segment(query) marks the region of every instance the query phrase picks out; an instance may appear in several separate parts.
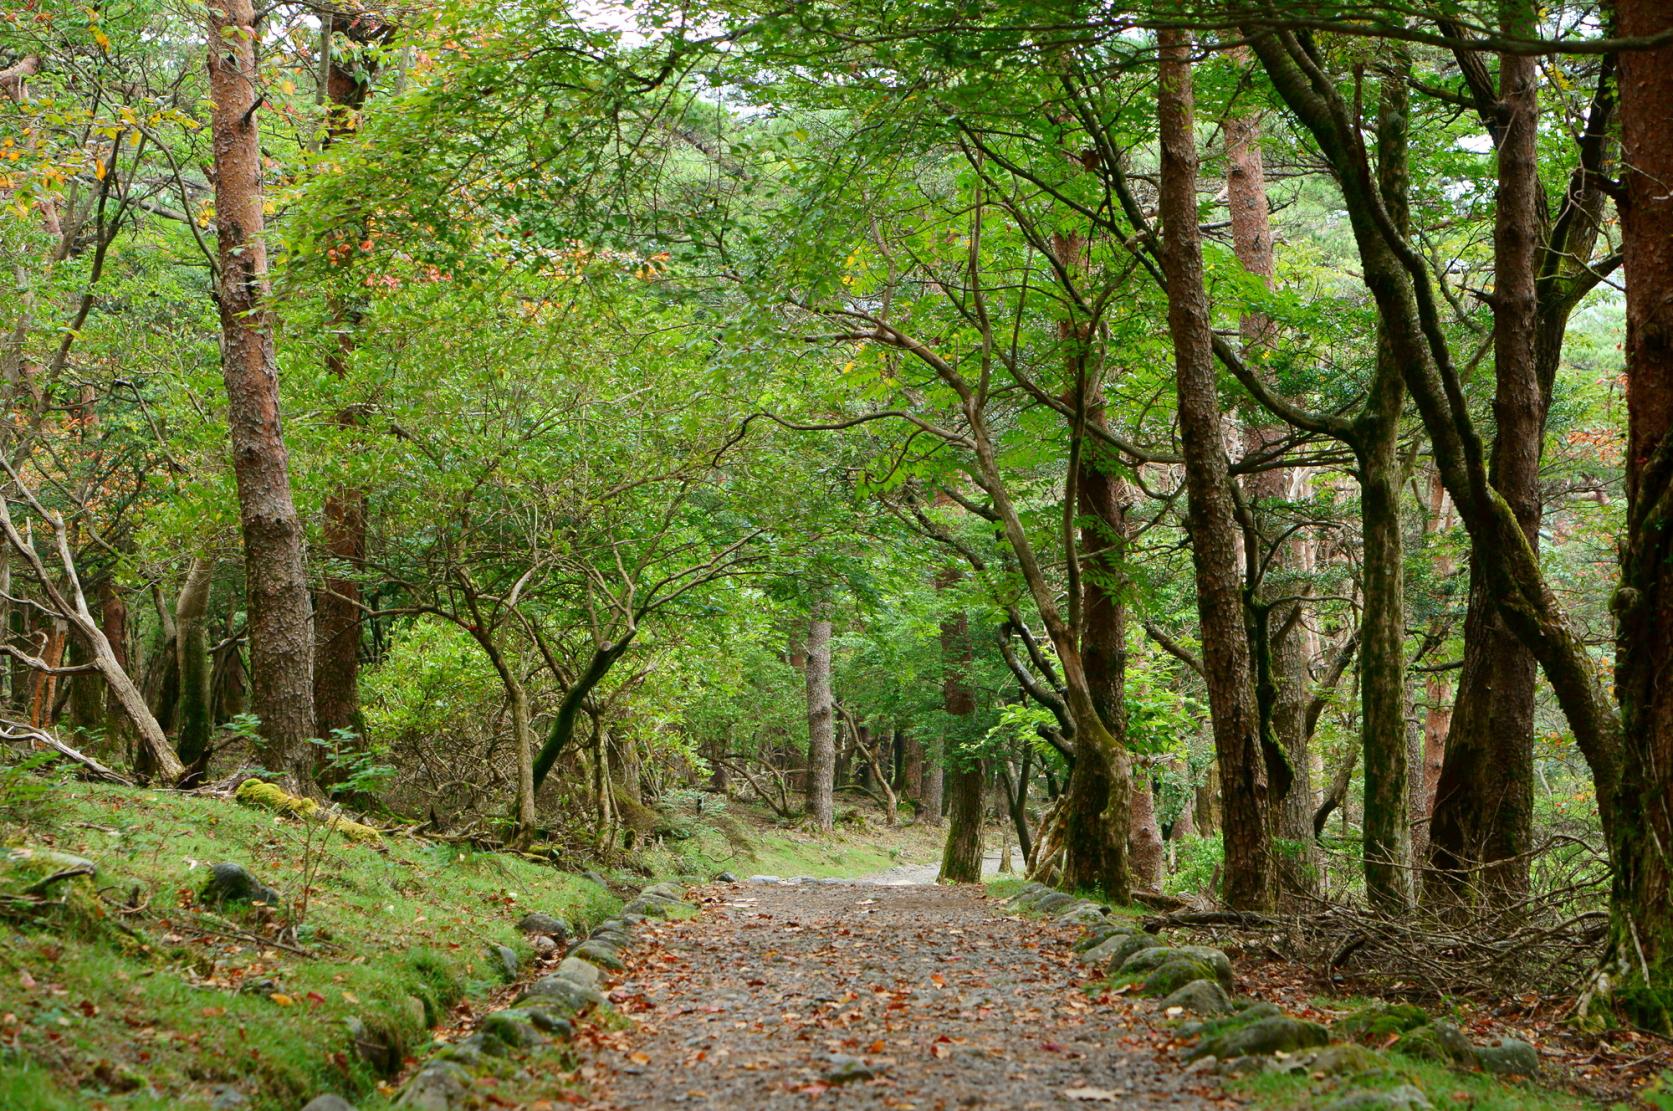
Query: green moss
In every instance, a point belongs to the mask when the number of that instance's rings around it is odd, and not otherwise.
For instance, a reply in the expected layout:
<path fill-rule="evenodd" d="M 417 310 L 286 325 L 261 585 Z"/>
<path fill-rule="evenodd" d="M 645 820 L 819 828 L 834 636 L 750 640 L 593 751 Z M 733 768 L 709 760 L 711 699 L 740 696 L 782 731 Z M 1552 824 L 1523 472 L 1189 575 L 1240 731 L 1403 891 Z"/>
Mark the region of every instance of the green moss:
<path fill-rule="evenodd" d="M 1583 1098 L 1523 1084 L 1504 1083 L 1486 1075 L 1454 1071 L 1439 1064 L 1409 1059 L 1394 1053 L 1379 1054 L 1385 1067 L 1344 1077 L 1315 1080 L 1308 1074 L 1264 1072 L 1226 1080 L 1226 1087 L 1265 1111 L 1314 1108 L 1328 1104 L 1353 1090 L 1387 1090 L 1408 1084 L 1421 1090 L 1438 1111 L 1590 1111 L 1600 1105 Z"/>
<path fill-rule="evenodd" d="M 1336 1021 L 1331 1028 L 1336 1035 L 1374 1044 L 1385 1042 L 1392 1036 L 1400 1035 L 1429 1023 L 1430 1017 L 1422 1008 L 1407 1004 L 1390 1004 L 1375 1001 Z"/>
<path fill-rule="evenodd" d="M 255 1111 L 295 1108 L 326 1089 L 374 1106 L 378 1071 L 354 1052 L 347 1023 L 356 1018 L 402 1053 L 419 1054 L 430 1041 L 429 1028 L 463 997 L 485 995 L 502 981 L 486 946 L 505 943 L 527 958 L 529 948 L 514 926 L 524 912 L 539 909 L 587 927 L 612 913 L 620 903 L 591 881 L 505 854 L 478 852 L 406 838 L 386 838 L 378 852 L 334 836 L 304 851 L 307 830 L 288 815 L 213 798 L 80 784 L 64 784 L 55 805 L 56 848 L 95 860 L 104 901 L 92 892 L 42 916 L 18 920 L 5 945 L 13 970 L 0 977 L 0 1012 L 19 1016 L 18 1051 L 0 1060 L 0 1108 L 202 1108 L 227 1084 L 241 1090 Z M 236 936 L 273 931 L 262 911 L 227 919 L 193 905 L 210 863 L 238 861 L 296 905 L 305 868 L 314 871 L 314 888 L 294 935 L 311 958 Z"/>

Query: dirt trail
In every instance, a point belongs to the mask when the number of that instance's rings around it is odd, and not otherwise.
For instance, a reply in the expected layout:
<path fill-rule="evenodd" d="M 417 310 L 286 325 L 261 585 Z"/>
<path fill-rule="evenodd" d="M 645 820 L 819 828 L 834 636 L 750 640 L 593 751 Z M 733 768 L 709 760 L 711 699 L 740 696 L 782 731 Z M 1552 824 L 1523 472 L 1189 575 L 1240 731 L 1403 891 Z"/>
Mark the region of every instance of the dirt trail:
<path fill-rule="evenodd" d="M 804 1108 L 811 1100 L 848 1107 L 922 1108 L 1095 1106 L 1196 1108 L 1228 1105 L 1225 1097 L 1201 1078 L 1183 1073 L 1137 1001 L 1089 998 L 1078 987 L 1084 971 L 1070 958 L 1071 931 L 1008 916 L 978 889 L 821 883 L 794 885 L 738 884 L 710 888 L 699 918 L 646 928 L 633 965 L 610 996 L 636 1022 L 632 1031 L 600 1037 L 587 1055 L 596 1107 L 618 1109 L 675 1107 Z"/>

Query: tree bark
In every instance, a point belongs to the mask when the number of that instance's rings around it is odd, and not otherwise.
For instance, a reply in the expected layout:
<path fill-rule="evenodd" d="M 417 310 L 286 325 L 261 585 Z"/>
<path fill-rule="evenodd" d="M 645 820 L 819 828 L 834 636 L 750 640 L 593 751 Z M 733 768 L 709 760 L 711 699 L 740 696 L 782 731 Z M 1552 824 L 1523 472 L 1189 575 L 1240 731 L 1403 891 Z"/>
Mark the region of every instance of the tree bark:
<path fill-rule="evenodd" d="M 1297 611 L 1303 603 L 1291 601 L 1273 604 L 1264 623 L 1269 632 L 1270 729 L 1272 740 L 1281 747 L 1290 766 L 1289 790 L 1271 802 L 1277 807 L 1274 824 L 1277 835 L 1288 842 L 1276 861 L 1285 890 L 1309 891 L 1317 885 L 1317 854 L 1310 826 L 1312 803 L 1308 738 L 1305 731 L 1306 663 Z M 1234 253 L 1244 269 L 1272 288 L 1276 273 L 1258 113 L 1246 110 L 1228 117 L 1224 125 L 1227 165 L 1226 184 Z M 1271 543 L 1282 526 L 1270 507 L 1290 499 L 1295 476 L 1289 468 L 1273 467 L 1246 476 L 1244 486 L 1262 544 Z M 1239 318 L 1245 360 L 1264 367 L 1275 346 L 1274 324 L 1265 313 L 1250 311 Z M 1287 426 L 1278 423 L 1246 425 L 1243 444 L 1248 453 L 1270 451 L 1288 435 Z M 1294 537 L 1279 543 L 1269 569 L 1293 579 L 1304 567 L 1303 539 Z M 1263 575 L 1258 596 L 1263 599 L 1298 593 L 1295 583 L 1282 581 L 1275 588 Z M 1239 48 L 1232 53 L 1241 61 L 1247 59 L 1247 49 Z"/>
<path fill-rule="evenodd" d="M 1133 775 L 1130 794 L 1130 814 L 1129 849 L 1131 874 L 1135 887 L 1149 891 L 1160 891 L 1164 874 L 1165 850 L 1157 820 L 1151 776 L 1147 767 L 1136 767 Z"/>
<path fill-rule="evenodd" d="M 926 746 L 922 794 L 917 809 L 918 820 L 932 827 L 939 827 L 943 822 L 945 771 L 946 750 L 944 742 L 934 742 Z"/>
<path fill-rule="evenodd" d="M 1391 913 L 1403 912 L 1412 902 L 1409 772 L 1407 739 L 1403 531 L 1401 519 L 1402 466 L 1398 449 L 1399 424 L 1405 394 L 1400 367 L 1386 330 L 1379 324 L 1376 368 L 1369 397 L 1354 422 L 1352 442 L 1360 471 L 1364 610 L 1360 630 L 1360 680 L 1364 783 L 1363 858 L 1367 898 L 1375 908 Z M 1408 109 L 1404 64 L 1382 81 L 1377 118 L 1378 181 L 1383 203 L 1399 234 L 1407 233 L 1408 159 Z"/>
<path fill-rule="evenodd" d="M 806 689 L 809 735 L 807 780 L 805 787 L 807 815 L 816 829 L 828 833 L 833 827 L 833 783 L 835 755 L 834 708 L 831 678 L 831 624 L 828 605 L 821 603 L 815 607 L 809 626 L 807 646 Z"/>
<path fill-rule="evenodd" d="M 192 561 L 177 599 L 175 613 L 177 672 L 179 677 L 177 722 L 178 728 L 177 751 L 182 762 L 193 774 L 201 776 L 206 770 L 213 725 L 211 671 L 211 661 L 206 619 L 215 563 L 211 557 L 199 556 Z"/>
<path fill-rule="evenodd" d="M 1673 683 L 1665 664 L 1673 655 L 1673 409 L 1673 190 L 1673 128 L 1668 127 L 1668 107 L 1673 104 L 1673 47 L 1623 52 L 1619 59 L 1624 199 L 1620 205 L 1626 285 L 1626 356 L 1629 414 L 1627 473 L 1628 528 L 1621 585 L 1613 602 L 1618 621 L 1616 671 L 1625 751 L 1616 799 L 1609 972 L 1618 980 L 1620 998 L 1639 1023 L 1663 1033 L 1673 1033 L 1673 745 Z M 1673 30 L 1673 9 L 1658 0 L 1616 0 L 1617 33 L 1646 37 Z"/>
<path fill-rule="evenodd" d="M 1224 899 L 1235 910 L 1264 910 L 1272 906 L 1273 862 L 1267 825 L 1268 777 L 1263 761 L 1244 618 L 1237 543 L 1212 348 L 1212 335 L 1204 286 L 1196 191 L 1198 162 L 1193 131 L 1193 100 L 1187 35 L 1165 29 L 1158 34 L 1161 55 L 1158 92 L 1161 150 L 1160 209 L 1163 227 L 1163 263 L 1168 285 L 1168 319 L 1176 360 L 1176 384 L 1189 504 L 1188 518 L 1210 707 L 1222 787 L 1225 860 Z"/>
<path fill-rule="evenodd" d="M 221 322 L 223 371 L 244 548 L 254 712 L 261 718 L 262 762 L 297 790 L 311 790 L 313 759 L 308 740 L 316 735 L 313 696 L 313 632 L 301 526 L 293 503 L 281 417 L 271 318 L 262 198 L 262 161 L 256 117 L 260 88 L 255 46 L 262 38 L 250 0 L 212 0 L 209 9 L 208 66 L 210 81 L 218 266 L 216 297 Z"/>
<path fill-rule="evenodd" d="M 1472 558 L 1463 668 L 1429 825 L 1429 865 L 1424 896 L 1432 902 L 1466 902 L 1478 896 L 1499 904 L 1513 902 L 1527 891 L 1532 840 L 1535 658 L 1500 615 L 1481 560 Z M 1537 158 L 1539 73 L 1536 58 L 1506 53 L 1499 59 L 1498 176 L 1494 231 L 1495 283 L 1493 294 L 1496 433 L 1490 462 L 1489 480 L 1514 513 L 1531 552 L 1538 553 L 1540 513 L 1539 467 L 1549 396 L 1541 382 L 1536 344 L 1540 329 L 1535 277 L 1544 215 Z M 1515 37 L 1538 32 L 1533 6 L 1522 0 L 1504 0 L 1504 32 Z"/>
<path fill-rule="evenodd" d="M 966 675 L 972 657 L 966 616 L 962 613 L 942 619 L 941 628 L 943 679 L 943 710 L 954 724 L 945 743 L 951 780 L 949 822 L 938 882 L 977 883 L 981 881 L 983 804 L 985 776 L 980 758 L 957 750 L 954 740 L 962 738 L 975 709 L 974 697 Z"/>

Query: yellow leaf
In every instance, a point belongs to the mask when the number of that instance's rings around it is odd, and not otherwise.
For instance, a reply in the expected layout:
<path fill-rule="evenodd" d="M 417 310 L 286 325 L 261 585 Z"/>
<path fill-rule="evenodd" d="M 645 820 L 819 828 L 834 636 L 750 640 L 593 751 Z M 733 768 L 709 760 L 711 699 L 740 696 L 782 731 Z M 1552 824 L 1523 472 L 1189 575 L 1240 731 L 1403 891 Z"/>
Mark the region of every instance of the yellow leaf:
<path fill-rule="evenodd" d="M 110 43 L 108 36 L 100 30 L 93 30 L 92 35 L 95 42 L 99 45 L 101 49 L 108 50 Z"/>
<path fill-rule="evenodd" d="M 293 1005 L 294 1001 L 290 996 L 282 993 L 272 993 L 270 996 L 271 1000 L 278 1005 L 287 1007 Z"/>
<path fill-rule="evenodd" d="M 295 93 L 296 89 L 294 81 L 287 79 L 280 82 L 281 91 L 288 95 Z"/>
<path fill-rule="evenodd" d="M 97 180 L 102 180 L 106 177 L 107 169 L 104 160 L 100 158 L 96 160 L 94 173 Z"/>

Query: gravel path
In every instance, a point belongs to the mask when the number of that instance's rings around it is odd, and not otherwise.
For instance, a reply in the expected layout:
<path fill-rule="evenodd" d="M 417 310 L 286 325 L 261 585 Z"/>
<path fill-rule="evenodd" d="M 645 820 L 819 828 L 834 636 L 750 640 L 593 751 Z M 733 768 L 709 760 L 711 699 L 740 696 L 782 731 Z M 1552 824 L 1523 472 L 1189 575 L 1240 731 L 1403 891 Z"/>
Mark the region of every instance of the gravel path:
<path fill-rule="evenodd" d="M 1006 915 L 977 888 L 822 883 L 721 885 L 706 890 L 702 915 L 686 922 L 646 926 L 629 972 L 610 995 L 635 1028 L 597 1041 L 584 1065 L 598 1108 L 720 1107 L 750 1109 L 806 1107 L 812 1098 L 846 1107 L 920 1108 L 1096 1106 L 1194 1108 L 1232 1105 L 1208 1080 L 1182 1072 L 1165 1038 L 1150 1023 L 1146 1004 L 1121 997 L 1090 999 L 1079 988 L 1083 971 L 1069 956 L 1072 931 Z"/>

